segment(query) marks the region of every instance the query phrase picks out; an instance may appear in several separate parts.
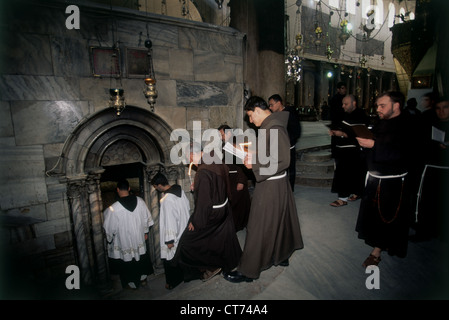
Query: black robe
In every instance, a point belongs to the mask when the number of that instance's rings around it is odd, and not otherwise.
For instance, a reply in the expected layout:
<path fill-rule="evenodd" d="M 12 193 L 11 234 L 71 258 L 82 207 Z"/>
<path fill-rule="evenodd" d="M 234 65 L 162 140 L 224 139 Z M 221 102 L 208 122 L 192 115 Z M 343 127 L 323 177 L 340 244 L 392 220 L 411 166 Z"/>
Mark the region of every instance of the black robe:
<path fill-rule="evenodd" d="M 364 149 L 366 153 L 368 170 L 372 175 L 368 176 L 364 194 L 361 203 L 356 226 L 356 230 L 360 239 L 364 239 L 365 243 L 373 247 L 378 247 L 386 251 L 391 255 L 395 255 L 402 258 L 406 256 L 408 245 L 408 236 L 412 212 L 410 197 L 409 173 L 414 172 L 416 164 L 413 151 L 416 146 L 412 145 L 417 141 L 414 137 L 414 130 L 409 119 L 402 114 L 389 120 L 380 120 L 372 130 L 375 136 L 375 146 L 370 149 Z M 402 175 L 404 177 L 394 177 Z M 380 176 L 385 178 L 378 178 Z"/>
<path fill-rule="evenodd" d="M 240 165 L 236 164 L 226 164 L 229 168 L 229 172 L 231 191 L 231 199 L 232 213 L 236 231 L 242 230 L 246 227 L 248 220 L 251 204 L 251 199 L 248 187 L 248 179 L 246 175 Z M 239 183 L 243 184 L 243 190 L 237 190 L 237 186 Z"/>
<path fill-rule="evenodd" d="M 331 191 L 338 194 L 339 197 L 344 198 L 352 194 L 355 194 L 361 196 L 363 192 L 366 173 L 366 165 L 364 156 L 354 135 L 350 132 L 343 131 L 348 134 L 347 138 L 336 137 L 336 144 L 334 152 L 335 168 Z M 364 110 L 357 108 L 350 113 L 344 113 L 343 120 L 351 124 L 369 124 L 369 119 Z"/>
<path fill-rule="evenodd" d="M 191 231 L 186 228 L 179 242 L 178 248 L 174 258 L 184 270 L 185 282 L 194 279 L 201 277 L 202 271 L 213 268 L 221 268 L 225 271 L 230 271 L 237 266 L 239 260 L 242 252 L 236 233 L 232 216 L 230 184 L 229 183 L 229 172 L 227 166 L 223 164 L 200 164 L 194 179 L 194 211 L 191 216 L 189 221 L 193 224 L 195 230 Z M 227 202 L 227 203 L 219 208 L 213 208 Z"/>
<path fill-rule="evenodd" d="M 267 154 L 270 149 L 270 130 L 276 130 L 279 138 L 273 142 L 277 150 L 277 155 L 270 155 L 270 161 L 266 164 L 262 164 L 258 155 L 252 159 L 257 161 L 251 166 L 256 180 L 256 184 L 253 195 L 247 229 L 245 244 L 238 270 L 248 278 L 258 278 L 261 271 L 275 265 L 279 264 L 290 257 L 295 250 L 303 248 L 303 242 L 296 207 L 295 201 L 286 170 L 288 169 L 290 161 L 290 143 L 287 131 L 288 112 L 278 112 L 270 115 L 263 121 L 260 129 L 266 129 L 266 140 L 261 142 L 266 144 Z M 265 170 L 274 164 L 278 165 L 274 173 L 268 174 Z M 260 131 L 256 150 L 260 150 L 260 142 L 261 136 Z"/>

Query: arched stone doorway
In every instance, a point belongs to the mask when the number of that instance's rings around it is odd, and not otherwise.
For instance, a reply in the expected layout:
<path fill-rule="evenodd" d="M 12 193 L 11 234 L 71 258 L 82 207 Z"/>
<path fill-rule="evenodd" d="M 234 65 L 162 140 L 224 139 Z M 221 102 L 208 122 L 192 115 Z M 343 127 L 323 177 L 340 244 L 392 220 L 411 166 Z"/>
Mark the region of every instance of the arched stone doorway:
<path fill-rule="evenodd" d="M 64 145 L 60 164 L 63 178 L 62 182 L 67 184 L 67 193 L 74 247 L 78 267 L 80 268 L 82 281 L 86 284 L 107 285 L 109 277 L 106 248 L 102 226 L 103 220 L 104 200 L 112 201 L 112 199 L 103 199 L 107 188 L 105 184 L 121 177 L 130 178 L 137 187 L 134 191 L 146 201 L 155 223 L 150 232 L 148 248 L 155 270 L 162 269 L 159 248 L 159 194 L 150 186 L 149 182 L 154 174 L 159 171 L 166 173 L 170 182 L 183 183 L 185 167 L 171 165 L 169 157 L 174 142 L 170 141 L 171 128 L 164 120 L 149 111 L 133 106 L 127 106 L 124 112 L 119 116 L 110 110 L 103 110 L 82 121 L 72 133 Z"/>

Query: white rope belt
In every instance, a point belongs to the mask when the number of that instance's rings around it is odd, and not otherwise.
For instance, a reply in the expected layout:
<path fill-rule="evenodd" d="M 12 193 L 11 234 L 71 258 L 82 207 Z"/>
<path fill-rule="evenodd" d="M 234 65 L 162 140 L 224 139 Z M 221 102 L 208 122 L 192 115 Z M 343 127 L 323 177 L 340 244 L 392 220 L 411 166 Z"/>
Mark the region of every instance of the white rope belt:
<path fill-rule="evenodd" d="M 439 169 L 443 169 L 448 170 L 449 168 L 449 167 L 426 164 L 422 174 L 418 191 L 416 204 L 415 213 L 415 222 L 419 221 L 418 220 L 418 209 L 421 198 L 422 192 L 422 187 L 423 183 L 427 168 L 430 167 Z"/>
<path fill-rule="evenodd" d="M 280 179 L 286 176 L 287 174 L 287 173 L 285 170 L 284 173 L 280 175 L 274 176 L 271 177 L 266 180 L 273 180 Z"/>
<path fill-rule="evenodd" d="M 337 148 L 348 148 L 352 147 L 353 148 L 358 147 L 355 145 L 345 145 L 339 146 L 341 145 L 336 145 Z"/>
<path fill-rule="evenodd" d="M 213 205 L 212 208 L 215 209 L 221 208 L 225 206 L 227 204 L 228 200 L 228 198 L 226 198 L 225 202 L 221 204 L 217 205 Z"/>
<path fill-rule="evenodd" d="M 371 176 L 380 179 L 391 179 L 400 178 L 404 179 L 404 177 L 409 173 L 407 172 L 402 174 L 396 175 L 387 175 L 383 176 L 374 174 L 369 171 L 368 171 L 366 175 L 365 183 L 365 187 L 366 186 L 369 176 Z"/>

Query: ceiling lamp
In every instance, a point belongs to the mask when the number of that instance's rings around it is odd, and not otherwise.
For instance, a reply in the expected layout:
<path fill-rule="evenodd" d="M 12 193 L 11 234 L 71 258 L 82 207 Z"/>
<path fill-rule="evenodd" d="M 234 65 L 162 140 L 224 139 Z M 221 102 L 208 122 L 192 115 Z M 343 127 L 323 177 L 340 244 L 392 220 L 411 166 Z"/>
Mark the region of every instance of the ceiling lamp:
<path fill-rule="evenodd" d="M 222 9 L 223 0 L 215 0 L 216 4 L 217 2 L 218 8 L 218 9 Z"/>
<path fill-rule="evenodd" d="M 115 88 L 111 88 L 110 90 L 109 88 L 110 98 L 109 103 L 109 107 L 115 109 L 117 115 L 120 116 L 122 112 L 126 105 L 124 95 L 124 91 L 123 89 Z"/>
<path fill-rule="evenodd" d="M 109 101 L 109 107 L 113 108 L 118 116 L 120 116 L 126 105 L 124 95 L 124 90 L 120 87 L 122 87 L 121 74 L 120 67 L 119 63 L 117 59 L 118 45 L 114 45 L 112 49 L 111 62 L 111 70 L 110 87 L 109 92 L 110 96 Z M 117 85 L 117 79 L 120 85 L 121 86 L 112 89 L 112 81 L 114 64 L 118 71 L 118 75 L 114 78 Z"/>
<path fill-rule="evenodd" d="M 348 22 L 348 20 L 347 19 L 343 19 L 340 23 L 340 28 L 341 34 L 340 32 L 339 38 L 342 42 L 343 45 L 345 45 L 347 40 L 348 40 L 352 33 L 352 24 Z"/>
<path fill-rule="evenodd" d="M 143 92 L 145 97 L 147 101 L 150 106 L 152 112 L 154 112 L 154 105 L 158 96 L 158 93 L 156 89 L 156 80 L 153 66 L 152 53 L 152 43 L 150 39 L 145 40 L 145 46 L 148 50 L 147 55 L 147 63 L 148 73 L 144 80 L 145 86 Z"/>

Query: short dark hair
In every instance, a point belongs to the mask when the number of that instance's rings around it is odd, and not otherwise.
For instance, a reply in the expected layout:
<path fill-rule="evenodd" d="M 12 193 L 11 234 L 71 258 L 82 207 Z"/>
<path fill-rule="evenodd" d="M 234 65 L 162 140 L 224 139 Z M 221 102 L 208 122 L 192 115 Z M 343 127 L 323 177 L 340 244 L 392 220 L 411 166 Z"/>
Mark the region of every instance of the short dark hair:
<path fill-rule="evenodd" d="M 405 99 L 405 95 L 398 91 L 388 91 L 379 95 L 376 100 L 382 97 L 387 96 L 388 96 L 393 103 L 399 103 L 400 105 L 400 109 L 402 110 L 404 105 Z"/>
<path fill-rule="evenodd" d="M 130 186 L 129 183 L 127 179 L 120 179 L 117 183 L 117 187 L 119 190 L 128 191 Z"/>
<path fill-rule="evenodd" d="M 165 186 L 169 184 L 167 179 L 165 175 L 160 172 L 158 172 L 151 180 L 151 185 L 159 185 Z"/>
<path fill-rule="evenodd" d="M 342 82 L 338 82 L 336 88 L 339 89 L 342 87 L 346 87 L 346 83 L 341 81 Z"/>
<path fill-rule="evenodd" d="M 412 108 L 416 108 L 418 104 L 416 98 L 411 98 L 407 100 L 407 107 Z"/>
<path fill-rule="evenodd" d="M 231 128 L 230 126 L 226 124 L 223 124 L 219 126 L 217 130 L 230 130 Z"/>
<path fill-rule="evenodd" d="M 263 110 L 269 110 L 269 107 L 266 101 L 262 98 L 258 96 L 251 96 L 247 101 L 244 108 L 245 111 L 254 111 L 256 107 L 258 107 Z"/>
<path fill-rule="evenodd" d="M 274 100 L 276 102 L 280 102 L 282 105 L 283 101 L 280 95 L 278 94 L 274 94 L 272 95 L 268 98 L 268 102 L 270 100 Z"/>

